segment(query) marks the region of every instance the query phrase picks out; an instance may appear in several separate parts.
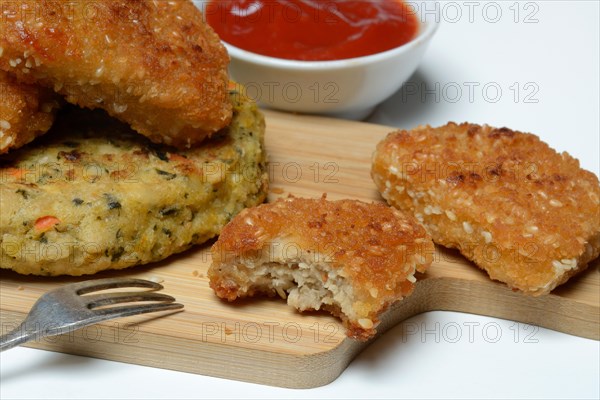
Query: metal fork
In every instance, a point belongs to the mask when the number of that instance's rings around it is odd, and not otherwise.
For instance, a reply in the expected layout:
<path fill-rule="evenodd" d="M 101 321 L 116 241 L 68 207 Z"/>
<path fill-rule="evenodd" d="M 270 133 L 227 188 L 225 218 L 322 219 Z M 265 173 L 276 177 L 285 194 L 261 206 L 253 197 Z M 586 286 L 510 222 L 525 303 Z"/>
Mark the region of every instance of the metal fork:
<path fill-rule="evenodd" d="M 183 304 L 174 303 L 175 298 L 154 291 L 162 290 L 163 286 L 157 283 L 140 279 L 109 278 L 109 279 L 92 280 L 66 285 L 62 287 L 48 292 L 40 297 L 19 327 L 0 337 L 0 352 L 31 340 L 64 333 L 68 329 L 77 329 L 111 319 L 152 312 L 183 309 Z M 118 292 L 95 294 L 86 294 L 102 290 L 128 287 L 147 288 L 151 290 L 141 291 Z M 120 303 L 143 302 L 155 302 L 148 304 L 136 304 L 99 308 Z"/>

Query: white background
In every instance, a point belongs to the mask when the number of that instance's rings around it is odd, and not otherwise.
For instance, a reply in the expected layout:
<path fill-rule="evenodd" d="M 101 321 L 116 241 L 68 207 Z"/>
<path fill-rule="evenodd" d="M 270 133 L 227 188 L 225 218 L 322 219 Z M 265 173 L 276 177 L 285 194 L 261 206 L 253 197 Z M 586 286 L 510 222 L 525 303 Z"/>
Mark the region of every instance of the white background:
<path fill-rule="evenodd" d="M 324 387 L 308 390 L 289 390 L 23 348 L 14 349 L 0 355 L 0 398 L 250 398 L 600 398 L 600 343 L 508 321 L 459 313 L 433 312 L 415 317 L 391 330 L 359 355 L 336 381 Z M 497 2 L 485 8 L 486 3 L 457 1 L 440 5 L 442 24 L 420 68 L 406 87 L 379 107 L 371 117 L 372 122 L 405 128 L 426 123 L 440 126 L 448 121 L 486 123 L 535 133 L 555 148 L 578 157 L 583 167 L 599 174 L 599 5 L 597 1 Z M 503 14 L 497 19 L 496 9 Z"/>

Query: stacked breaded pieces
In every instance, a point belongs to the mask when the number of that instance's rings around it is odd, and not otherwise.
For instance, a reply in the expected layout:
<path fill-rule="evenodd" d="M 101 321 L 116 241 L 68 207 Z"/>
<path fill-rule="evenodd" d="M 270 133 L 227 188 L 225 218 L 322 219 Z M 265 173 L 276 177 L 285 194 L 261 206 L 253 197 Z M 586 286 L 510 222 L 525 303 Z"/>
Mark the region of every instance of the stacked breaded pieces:
<path fill-rule="evenodd" d="M 586 267 L 600 252 L 600 187 L 598 179 L 593 173 L 581 169 L 578 161 L 566 153 L 557 153 L 535 135 L 466 123 L 460 124 L 450 123 L 437 129 L 426 126 L 391 133 L 379 144 L 373 157 L 372 176 L 383 197 L 393 206 L 412 213 L 424 224 L 436 243 L 457 249 L 489 274 L 491 278 L 504 282 L 512 288 L 534 295 L 546 294 Z"/>
<path fill-rule="evenodd" d="M 18 148 L 28 143 L 49 130 L 53 123 L 55 114 L 61 102 L 60 97 L 51 90 L 34 85 L 28 85 L 17 82 L 15 78 L 0 70 L 0 154 L 6 153 L 10 150 Z"/>
<path fill-rule="evenodd" d="M 0 39 L 0 69 L 10 73 L 22 83 L 35 84 L 52 89 L 65 97 L 68 102 L 90 109 L 101 108 L 155 142 L 185 148 L 193 146 L 229 124 L 232 114 L 232 108 L 227 95 L 228 83 L 227 65 L 230 60 L 218 37 L 204 21 L 201 13 L 190 0 L 166 1 L 137 0 L 132 1 L 97 0 L 92 2 L 75 1 L 26 0 L 4 4 Z"/>
<path fill-rule="evenodd" d="M 166 1 L 136 0 L 101 0 L 90 2 L 37 0 L 3 3 L 0 30 L 0 82 L 3 91 L 0 106 L 0 153 L 4 153 L 0 165 L 0 266 L 24 274 L 49 275 L 82 275 L 157 261 L 214 237 L 229 220 L 242 209 L 263 202 L 268 188 L 264 147 L 264 120 L 253 101 L 229 88 L 227 69 L 229 58 L 223 45 L 190 0 Z M 82 108 L 67 105 L 52 128 L 54 113 L 62 98 Z M 50 129 L 51 133 L 27 146 L 17 149 Z M 122 122 L 109 118 L 101 109 Z"/>
<path fill-rule="evenodd" d="M 380 314 L 392 303 L 410 294 L 414 287 L 416 271 L 424 272 L 433 260 L 433 243 L 423 227 L 415 219 L 381 203 L 369 204 L 354 200 L 329 201 L 325 199 L 304 199 L 291 197 L 243 211 L 226 226 L 212 249 L 212 264 L 208 273 L 211 286 L 219 297 L 232 301 L 238 298 L 259 294 L 278 295 L 300 311 L 324 309 L 341 318 L 348 331 L 348 336 L 361 340 L 367 340 L 375 334 Z"/>

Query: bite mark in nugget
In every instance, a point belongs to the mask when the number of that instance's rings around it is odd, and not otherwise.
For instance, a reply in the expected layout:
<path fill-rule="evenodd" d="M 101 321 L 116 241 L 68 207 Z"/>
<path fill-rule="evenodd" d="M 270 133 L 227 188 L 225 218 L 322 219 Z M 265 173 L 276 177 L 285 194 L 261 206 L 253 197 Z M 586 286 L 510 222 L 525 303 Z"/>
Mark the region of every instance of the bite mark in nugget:
<path fill-rule="evenodd" d="M 383 197 L 394 207 L 412 213 L 424 224 L 436 243 L 459 249 L 462 254 L 487 272 L 492 279 L 504 282 L 510 287 L 534 295 L 546 294 L 586 267 L 600 253 L 600 186 L 596 175 L 580 168 L 578 161 L 565 152 L 558 153 L 534 135 L 500 128 L 464 123 L 459 125 L 450 123 L 438 128 L 420 127 L 410 131 L 399 131 L 389 134 L 378 146 L 373 158 L 372 176 Z"/>
<path fill-rule="evenodd" d="M 149 137 L 152 141 L 182 148 L 193 146 L 227 125 L 233 115 L 228 96 L 227 66 L 229 58 L 218 37 L 204 21 L 201 12 L 188 0 L 171 1 L 125 0 L 69 1 L 27 0 L 7 3 L 3 10 L 0 40 L 0 69 L 8 71 L 24 83 L 36 83 L 52 89 L 61 94 L 70 102 L 90 109 L 102 108 L 111 115 L 131 125 L 133 129 Z"/>
<path fill-rule="evenodd" d="M 257 294 L 278 295 L 300 311 L 324 309 L 341 318 L 348 331 L 348 336 L 365 341 L 375 335 L 379 315 L 392 303 L 410 294 L 414 287 L 415 271 L 423 272 L 432 263 L 434 248 L 431 239 L 417 220 L 381 203 L 369 204 L 352 200 L 329 201 L 325 199 L 304 199 L 291 197 L 243 211 L 226 226 L 212 249 L 213 262 L 208 272 L 211 287 L 219 297 L 232 301 L 238 298 Z"/>

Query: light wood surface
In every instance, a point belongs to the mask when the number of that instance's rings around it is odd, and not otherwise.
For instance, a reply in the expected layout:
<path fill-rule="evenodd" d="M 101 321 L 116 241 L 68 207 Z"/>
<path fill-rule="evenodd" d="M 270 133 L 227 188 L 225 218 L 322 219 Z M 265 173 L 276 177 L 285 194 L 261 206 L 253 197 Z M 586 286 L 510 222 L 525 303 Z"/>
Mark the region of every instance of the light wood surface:
<path fill-rule="evenodd" d="M 366 344 L 347 339 L 342 325 L 331 316 L 319 312 L 299 314 L 279 299 L 254 299 L 231 304 L 219 301 L 209 288 L 206 273 L 210 260 L 207 244 L 159 263 L 123 271 L 102 273 L 90 278 L 129 276 L 159 280 L 165 287 L 164 292 L 174 296 L 187 307 L 183 312 L 160 316 L 138 316 L 105 323 L 51 338 L 43 338 L 30 343 L 32 347 L 207 375 L 284 387 L 307 388 L 327 384 L 337 377 Z M 486 275 L 454 251 L 439 249 L 431 269 L 417 283 L 414 293 L 408 298 L 394 305 L 385 315 L 379 328 L 380 333 L 410 316 L 432 310 L 450 310 L 498 317 L 536 325 L 587 338 L 600 340 L 600 274 L 598 259 L 582 274 L 549 295 L 535 298 L 511 291 L 502 284 L 489 280 Z M 329 199 L 352 198 L 367 200 L 381 200 L 369 176 L 371 154 L 376 144 L 391 128 L 362 123 L 286 114 L 267 111 L 267 146 L 270 156 L 271 200 L 289 193 L 299 196 L 318 197 L 327 192 Z M 38 297 L 48 290 L 82 278 L 39 278 L 22 276 L 3 270 L 0 274 L 0 320 L 3 334 L 20 322 Z"/>

